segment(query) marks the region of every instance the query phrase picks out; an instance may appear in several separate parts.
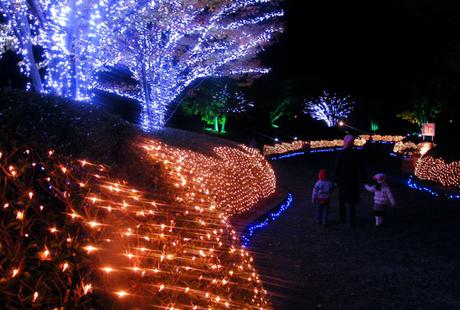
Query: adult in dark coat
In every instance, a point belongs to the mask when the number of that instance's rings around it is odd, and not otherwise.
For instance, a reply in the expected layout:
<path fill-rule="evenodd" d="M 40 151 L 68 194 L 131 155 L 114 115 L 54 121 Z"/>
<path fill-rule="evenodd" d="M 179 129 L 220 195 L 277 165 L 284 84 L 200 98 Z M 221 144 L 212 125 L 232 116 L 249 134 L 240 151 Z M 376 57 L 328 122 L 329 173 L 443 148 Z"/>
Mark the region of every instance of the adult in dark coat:
<path fill-rule="evenodd" d="M 338 155 L 336 163 L 334 181 L 339 187 L 339 218 L 342 223 L 348 222 L 349 226 L 354 225 L 356 204 L 360 202 L 361 182 L 366 182 L 365 168 L 362 156 L 354 147 L 354 137 L 348 134 L 344 139 L 344 148 Z"/>

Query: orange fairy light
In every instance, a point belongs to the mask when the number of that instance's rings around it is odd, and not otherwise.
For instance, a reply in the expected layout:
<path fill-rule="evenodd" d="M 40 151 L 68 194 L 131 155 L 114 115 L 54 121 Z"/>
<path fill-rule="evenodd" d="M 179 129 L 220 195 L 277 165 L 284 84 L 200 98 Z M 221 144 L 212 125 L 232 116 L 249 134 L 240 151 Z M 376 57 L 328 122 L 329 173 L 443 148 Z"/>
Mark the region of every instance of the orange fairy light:
<path fill-rule="evenodd" d="M 91 245 L 88 245 L 82 248 L 86 251 L 87 251 L 88 254 L 92 254 L 90 253 L 94 252 L 98 250 L 99 249 Z"/>
<path fill-rule="evenodd" d="M 91 221 L 86 224 L 89 226 L 91 227 L 89 228 L 95 228 L 100 226 L 103 224 L 93 221 Z"/>
<path fill-rule="evenodd" d="M 111 267 L 104 267 L 102 268 L 101 269 L 101 270 L 108 274 L 112 273 L 113 271 L 114 273 L 114 269 Z"/>
<path fill-rule="evenodd" d="M 45 246 L 44 250 L 40 253 L 40 259 L 43 260 L 47 260 L 51 259 L 51 254 L 48 248 Z"/>
<path fill-rule="evenodd" d="M 127 292 L 123 290 L 118 290 L 120 291 L 116 291 L 115 293 L 119 298 L 123 298 L 129 295 L 128 294 Z"/>
<path fill-rule="evenodd" d="M 53 227 L 48 230 L 52 233 L 57 233 L 58 231 L 59 230 L 55 227 Z"/>
<path fill-rule="evenodd" d="M 36 291 L 37 292 L 34 292 L 32 300 L 33 303 L 35 303 L 39 295 L 40 294 Z"/>
<path fill-rule="evenodd" d="M 84 296 L 85 295 L 92 291 L 92 284 L 90 283 L 88 284 L 82 284 L 83 292 Z"/>
<path fill-rule="evenodd" d="M 17 275 L 18 275 L 19 271 L 19 268 L 14 268 L 16 269 L 13 269 L 11 273 L 13 278 Z"/>

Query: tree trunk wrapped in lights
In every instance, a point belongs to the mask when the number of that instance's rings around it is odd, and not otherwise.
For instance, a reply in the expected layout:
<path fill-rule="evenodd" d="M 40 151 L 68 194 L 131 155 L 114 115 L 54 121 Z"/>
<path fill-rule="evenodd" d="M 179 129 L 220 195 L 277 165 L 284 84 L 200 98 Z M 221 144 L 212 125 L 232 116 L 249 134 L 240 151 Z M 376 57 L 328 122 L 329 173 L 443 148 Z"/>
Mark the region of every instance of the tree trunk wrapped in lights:
<path fill-rule="evenodd" d="M 208 77 L 234 76 L 267 73 L 268 69 L 262 68 L 254 59 L 257 53 L 272 40 L 273 35 L 282 31 L 282 26 L 277 23 L 278 18 L 283 15 L 283 11 L 277 9 L 275 1 L 266 0 L 210 1 L 167 0 L 145 1 L 118 0 L 110 1 L 105 29 L 110 33 L 105 34 L 106 40 L 101 52 L 107 53 L 107 57 L 114 60 L 113 64 L 123 65 L 129 68 L 140 83 L 137 94 L 120 94 L 136 98 L 143 103 L 143 128 L 147 130 L 158 129 L 165 125 L 168 105 L 172 103 L 184 89 L 195 81 Z"/>
<path fill-rule="evenodd" d="M 29 17 L 29 9 L 25 0 L 20 0 L 10 1 L 0 0 L 0 13 L 3 15 L 7 22 L 0 30 L 0 34 L 2 38 L 2 50 L 5 51 L 8 49 L 18 52 L 22 57 L 22 61 L 20 66 L 21 72 L 30 77 L 30 83 L 27 87 L 37 92 L 41 92 L 44 90 L 37 63 L 34 56 L 33 47 L 38 37 L 38 32 L 34 24 L 34 20 Z"/>
<path fill-rule="evenodd" d="M 16 51 L 23 57 L 25 65 L 23 72 L 30 78 L 33 89 L 38 92 L 44 91 L 77 100 L 89 100 L 92 94 L 95 72 L 107 62 L 103 59 L 99 58 L 101 42 L 104 24 L 103 16 L 106 0 L 90 0 L 86 1 L 68 0 L 18 0 L 12 1 L 0 0 L 0 11 L 7 20 L 7 25 L 11 25 L 10 32 L 17 41 Z M 35 61 L 33 53 L 33 46 L 40 46 L 43 50 L 43 61 L 39 63 Z M 43 84 L 38 70 L 39 67 L 46 67 L 45 80 Z"/>

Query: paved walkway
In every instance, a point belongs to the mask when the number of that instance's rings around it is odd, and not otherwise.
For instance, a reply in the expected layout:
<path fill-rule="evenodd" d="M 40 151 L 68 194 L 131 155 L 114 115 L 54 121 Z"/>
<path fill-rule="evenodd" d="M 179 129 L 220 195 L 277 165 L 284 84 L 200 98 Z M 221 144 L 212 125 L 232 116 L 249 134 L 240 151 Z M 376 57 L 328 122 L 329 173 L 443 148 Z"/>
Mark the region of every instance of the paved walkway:
<path fill-rule="evenodd" d="M 273 162 L 281 186 L 294 194 L 296 202 L 279 220 L 263 230 L 257 232 L 251 241 L 249 249 L 254 252 L 255 263 L 271 295 L 275 309 L 460 309 L 460 210 L 460 203 L 435 200 L 426 194 L 414 191 L 393 181 L 393 188 L 399 208 L 389 210 L 385 228 L 374 228 L 370 194 L 363 191 L 362 203 L 357 210 L 357 226 L 352 228 L 338 223 L 336 198 L 332 200 L 329 228 L 319 227 L 314 221 L 314 212 L 310 205 L 311 189 L 319 168 L 332 168 L 336 154 L 314 154 Z M 376 166 L 385 167 L 384 172 L 391 172 L 396 169 L 386 157 L 380 157 L 369 165 L 369 173 L 377 172 Z"/>

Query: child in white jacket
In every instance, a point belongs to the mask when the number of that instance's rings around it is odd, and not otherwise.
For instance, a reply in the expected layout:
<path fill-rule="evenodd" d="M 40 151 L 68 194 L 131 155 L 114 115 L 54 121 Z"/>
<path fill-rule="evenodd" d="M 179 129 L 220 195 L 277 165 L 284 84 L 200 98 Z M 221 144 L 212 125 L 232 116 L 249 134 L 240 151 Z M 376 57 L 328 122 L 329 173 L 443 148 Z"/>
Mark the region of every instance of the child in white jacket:
<path fill-rule="evenodd" d="M 375 223 L 377 227 L 381 226 L 383 223 L 383 219 L 385 215 L 386 208 L 389 206 L 395 207 L 395 201 L 392 192 L 390 188 L 386 182 L 386 177 L 384 173 L 379 173 L 375 175 L 374 174 L 373 179 L 376 183 L 373 185 L 369 185 L 365 184 L 366 190 L 374 193 L 374 203 L 373 207 L 375 218 Z"/>

